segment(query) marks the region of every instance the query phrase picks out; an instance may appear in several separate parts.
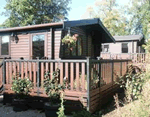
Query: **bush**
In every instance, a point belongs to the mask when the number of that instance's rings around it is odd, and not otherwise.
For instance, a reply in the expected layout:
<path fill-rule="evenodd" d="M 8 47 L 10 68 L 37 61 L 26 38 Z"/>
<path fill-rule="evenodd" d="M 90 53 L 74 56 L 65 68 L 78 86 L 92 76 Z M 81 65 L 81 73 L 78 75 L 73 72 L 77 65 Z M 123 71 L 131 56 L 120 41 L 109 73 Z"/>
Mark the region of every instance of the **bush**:
<path fill-rule="evenodd" d="M 32 81 L 28 80 L 30 79 L 28 78 L 21 79 L 20 77 L 18 78 L 19 79 L 15 78 L 13 80 L 11 89 L 17 94 L 26 95 L 28 95 L 30 91 L 33 87 L 33 85 Z"/>
<path fill-rule="evenodd" d="M 58 103 L 56 102 L 60 99 L 60 95 L 61 91 L 63 91 L 65 87 L 65 86 L 60 84 L 58 80 L 59 73 L 59 69 L 57 67 L 57 70 L 52 73 L 52 77 L 53 76 L 51 80 L 49 76 L 50 73 L 46 73 L 44 79 L 44 86 L 43 84 L 46 93 L 48 96 L 51 102 L 56 103 Z"/>
<path fill-rule="evenodd" d="M 119 86 L 125 89 L 127 94 L 125 95 L 131 97 L 133 99 L 137 99 L 140 94 L 141 96 L 142 87 L 145 81 L 145 74 L 141 72 L 137 73 L 133 73 L 133 69 L 131 68 L 127 74 L 119 78 L 119 82 L 118 80 L 117 84 L 121 85 Z"/>

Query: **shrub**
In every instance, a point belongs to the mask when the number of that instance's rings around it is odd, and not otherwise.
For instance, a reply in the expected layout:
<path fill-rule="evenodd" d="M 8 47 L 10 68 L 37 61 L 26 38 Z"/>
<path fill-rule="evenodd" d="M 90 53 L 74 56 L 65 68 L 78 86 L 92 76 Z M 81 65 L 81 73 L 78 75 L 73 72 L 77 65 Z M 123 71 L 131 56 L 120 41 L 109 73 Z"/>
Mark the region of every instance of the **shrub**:
<path fill-rule="evenodd" d="M 142 87 L 145 81 L 145 74 L 140 72 L 138 73 L 133 73 L 133 69 L 131 68 L 127 74 L 123 76 L 120 77 L 118 82 L 116 83 L 120 85 L 120 87 L 122 87 L 127 91 L 126 94 L 127 92 L 126 96 L 128 96 L 132 98 L 133 99 L 137 99 L 140 94 L 141 96 Z"/>
<path fill-rule="evenodd" d="M 18 79 L 16 78 L 13 79 L 12 85 L 11 89 L 17 94 L 22 95 L 28 95 L 30 91 L 33 87 L 33 85 L 32 81 L 28 80 L 30 79 L 28 78 L 21 79 L 20 76 Z M 20 98 L 24 98 L 22 97 L 17 97 Z"/>
<path fill-rule="evenodd" d="M 63 98 L 63 94 L 62 92 L 61 99 L 61 105 L 59 109 L 58 110 L 60 111 L 57 112 L 58 116 L 59 117 L 66 117 L 64 111 L 65 109 L 63 104 L 64 100 Z"/>
<path fill-rule="evenodd" d="M 52 73 L 52 79 L 50 79 L 49 74 L 51 73 L 46 73 L 44 79 L 44 86 L 43 84 L 46 93 L 48 96 L 51 102 L 56 103 L 60 98 L 60 96 L 61 90 L 62 92 L 65 88 L 65 86 L 60 84 L 58 78 L 59 74 L 59 70 L 57 67 L 57 70 Z"/>

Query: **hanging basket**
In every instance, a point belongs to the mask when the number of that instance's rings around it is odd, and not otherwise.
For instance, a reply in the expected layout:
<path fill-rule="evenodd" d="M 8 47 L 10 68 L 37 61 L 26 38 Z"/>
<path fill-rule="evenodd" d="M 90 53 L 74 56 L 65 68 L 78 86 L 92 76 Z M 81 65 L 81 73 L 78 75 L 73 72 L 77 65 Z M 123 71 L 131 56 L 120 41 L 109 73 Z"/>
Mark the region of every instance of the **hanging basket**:
<path fill-rule="evenodd" d="M 71 46 L 75 46 L 77 39 L 77 37 L 73 35 L 73 36 L 66 35 L 62 40 L 62 43 L 66 44 L 70 44 Z"/>

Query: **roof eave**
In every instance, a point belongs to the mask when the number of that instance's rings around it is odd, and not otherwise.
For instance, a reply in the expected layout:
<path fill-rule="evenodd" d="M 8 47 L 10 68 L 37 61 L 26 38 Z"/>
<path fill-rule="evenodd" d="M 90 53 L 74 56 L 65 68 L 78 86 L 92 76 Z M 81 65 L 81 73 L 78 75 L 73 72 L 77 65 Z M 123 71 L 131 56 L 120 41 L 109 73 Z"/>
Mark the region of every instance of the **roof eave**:
<path fill-rule="evenodd" d="M 46 27 L 59 26 L 63 25 L 63 22 L 58 22 L 60 23 L 53 23 L 43 24 L 35 25 L 20 27 L 7 28 L 5 29 L 0 29 L 0 32 L 6 32 L 15 31 L 24 30 L 28 30 L 33 29 Z"/>
<path fill-rule="evenodd" d="M 97 18 L 95 19 L 88 19 L 80 20 L 68 21 L 64 21 L 64 25 L 63 28 L 66 29 L 68 27 L 76 27 L 88 25 L 98 24 L 98 22 Z"/>
<path fill-rule="evenodd" d="M 73 27 L 80 26 L 91 25 L 98 24 L 101 28 L 102 26 L 102 28 L 112 40 L 115 44 L 115 40 L 105 27 L 102 23 L 99 18 L 95 18 L 93 19 L 87 19 L 83 20 L 69 21 L 65 21 L 63 25 L 63 27 L 64 31 L 67 27 Z"/>
<path fill-rule="evenodd" d="M 99 24 L 108 35 L 113 41 L 115 43 L 116 42 L 114 38 L 113 37 L 106 28 L 98 18 L 98 22 Z"/>

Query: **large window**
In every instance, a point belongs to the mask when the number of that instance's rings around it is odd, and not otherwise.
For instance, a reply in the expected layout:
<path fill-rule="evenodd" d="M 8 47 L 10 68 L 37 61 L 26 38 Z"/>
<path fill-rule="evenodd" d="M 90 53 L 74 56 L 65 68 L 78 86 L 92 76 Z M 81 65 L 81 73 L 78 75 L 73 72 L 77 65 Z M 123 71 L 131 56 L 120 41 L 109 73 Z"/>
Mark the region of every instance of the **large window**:
<path fill-rule="evenodd" d="M 32 52 L 33 56 L 32 54 L 33 57 L 31 58 L 36 59 L 36 57 L 40 57 L 38 58 L 42 59 L 40 58 L 44 57 L 44 47 L 45 35 L 44 34 L 40 34 L 38 35 L 33 35 L 32 41 L 32 45 L 33 49 L 32 50 L 33 54 Z"/>
<path fill-rule="evenodd" d="M 8 57 L 9 53 L 9 36 L 2 36 L 1 39 L 1 56 L 6 56 L 7 55 Z"/>
<path fill-rule="evenodd" d="M 128 43 L 122 43 L 122 53 L 128 53 Z"/>
<path fill-rule="evenodd" d="M 106 45 L 102 45 L 102 52 L 109 52 L 109 45 L 108 44 Z"/>

